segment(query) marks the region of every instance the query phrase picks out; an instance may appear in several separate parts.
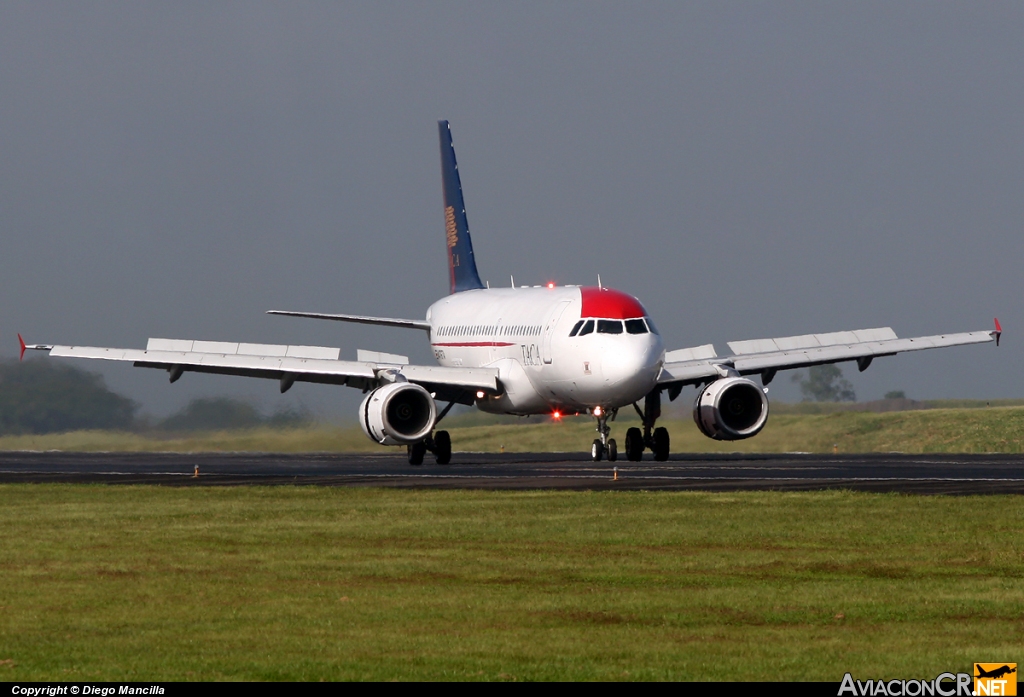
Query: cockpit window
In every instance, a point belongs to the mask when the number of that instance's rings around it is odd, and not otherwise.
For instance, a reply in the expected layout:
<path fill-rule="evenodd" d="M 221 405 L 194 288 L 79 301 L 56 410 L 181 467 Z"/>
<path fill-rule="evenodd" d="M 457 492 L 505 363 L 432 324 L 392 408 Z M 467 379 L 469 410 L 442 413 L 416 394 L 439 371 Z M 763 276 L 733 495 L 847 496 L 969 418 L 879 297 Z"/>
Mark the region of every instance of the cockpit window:
<path fill-rule="evenodd" d="M 592 320 L 587 320 L 583 326 L 578 333 L 578 336 L 583 336 L 592 333 L 594 330 L 594 320 L 590 319 Z"/>
<path fill-rule="evenodd" d="M 644 323 L 643 319 L 638 318 L 636 319 L 629 319 L 625 321 L 625 325 L 627 333 L 632 334 L 644 334 L 648 332 L 646 325 Z"/>
<path fill-rule="evenodd" d="M 645 319 L 648 327 L 651 333 L 656 335 L 660 335 L 660 332 L 656 328 L 653 322 L 650 317 L 646 317 Z"/>
<path fill-rule="evenodd" d="M 621 334 L 623 330 L 622 322 L 618 320 L 609 320 L 599 319 L 597 322 L 597 333 L 614 334 Z"/>
<path fill-rule="evenodd" d="M 569 336 L 571 337 L 575 337 L 585 322 L 582 319 L 576 323 L 571 332 Z"/>

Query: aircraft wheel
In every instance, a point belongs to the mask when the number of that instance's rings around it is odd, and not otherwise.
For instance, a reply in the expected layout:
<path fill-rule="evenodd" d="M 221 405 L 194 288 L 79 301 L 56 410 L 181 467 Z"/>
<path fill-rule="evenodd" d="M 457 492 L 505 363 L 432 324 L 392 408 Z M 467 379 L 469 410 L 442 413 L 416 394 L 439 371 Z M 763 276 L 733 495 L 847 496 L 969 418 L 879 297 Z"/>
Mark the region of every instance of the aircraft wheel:
<path fill-rule="evenodd" d="M 410 465 L 417 466 L 422 464 L 426 450 L 426 445 L 423 441 L 407 445 L 408 460 Z"/>
<path fill-rule="evenodd" d="M 670 438 L 667 429 L 663 427 L 655 428 L 653 436 L 654 440 L 654 452 L 655 460 L 660 461 L 668 461 L 670 448 Z"/>
<path fill-rule="evenodd" d="M 600 439 L 596 439 L 593 441 L 591 454 L 593 462 L 599 462 L 602 457 L 604 449 Z"/>
<path fill-rule="evenodd" d="M 450 463 L 451 459 L 451 441 L 449 433 L 443 430 L 435 433 L 434 437 L 435 455 L 437 464 L 442 465 L 446 465 Z"/>
<path fill-rule="evenodd" d="M 626 433 L 625 447 L 627 459 L 630 461 L 637 462 L 641 461 L 644 448 L 643 436 L 639 428 L 634 427 L 628 429 Z"/>
<path fill-rule="evenodd" d="M 615 439 L 609 439 L 607 447 L 607 460 L 610 462 L 615 462 L 617 459 L 617 445 Z"/>

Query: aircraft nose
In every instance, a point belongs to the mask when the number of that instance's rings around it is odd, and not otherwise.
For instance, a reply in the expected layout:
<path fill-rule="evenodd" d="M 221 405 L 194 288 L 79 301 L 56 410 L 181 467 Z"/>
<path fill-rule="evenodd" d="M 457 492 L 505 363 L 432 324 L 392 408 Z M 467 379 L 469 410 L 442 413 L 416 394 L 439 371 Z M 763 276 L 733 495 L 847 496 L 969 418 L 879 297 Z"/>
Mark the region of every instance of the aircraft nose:
<path fill-rule="evenodd" d="M 635 383 L 639 387 L 650 388 L 650 383 L 656 378 L 660 366 L 661 354 L 654 340 L 640 341 L 628 340 L 621 345 L 614 347 L 604 355 L 602 363 L 604 377 L 608 384 L 627 387 Z"/>

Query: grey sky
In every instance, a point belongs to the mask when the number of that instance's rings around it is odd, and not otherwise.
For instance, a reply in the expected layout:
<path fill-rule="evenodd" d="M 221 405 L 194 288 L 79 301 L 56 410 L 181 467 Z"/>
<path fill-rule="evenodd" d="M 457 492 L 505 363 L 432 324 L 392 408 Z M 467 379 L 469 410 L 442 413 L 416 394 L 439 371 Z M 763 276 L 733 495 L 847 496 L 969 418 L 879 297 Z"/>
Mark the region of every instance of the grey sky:
<path fill-rule="evenodd" d="M 864 374 L 843 366 L 861 399 L 899 388 L 918 398 L 1024 396 L 1020 264 L 1024 254 L 1024 89 L 1024 8 L 1018 3 L 678 3 L 580 4 L 40 3 L 0 3 L 0 356 L 16 356 L 18 330 L 30 341 L 142 347 L 149 336 L 318 344 L 399 352 L 431 361 L 423 333 L 264 316 L 272 308 L 417 317 L 447 289 L 436 120 L 451 120 L 481 276 L 493 284 L 596 281 L 633 293 L 646 304 L 672 348 L 730 340 L 889 325 L 902 336 L 989 328 L 997 315 L 1007 331 L 1002 347 L 971 347 L 880 359 Z M 78 362 L 155 413 L 166 413 L 198 394 L 248 395 L 270 407 L 297 401 L 347 417 L 361 395 L 349 389 L 298 385 L 283 399 L 274 382 L 192 375 L 169 387 L 162 372 Z M 771 397 L 795 401 L 799 395 L 784 374 L 773 383 Z"/>

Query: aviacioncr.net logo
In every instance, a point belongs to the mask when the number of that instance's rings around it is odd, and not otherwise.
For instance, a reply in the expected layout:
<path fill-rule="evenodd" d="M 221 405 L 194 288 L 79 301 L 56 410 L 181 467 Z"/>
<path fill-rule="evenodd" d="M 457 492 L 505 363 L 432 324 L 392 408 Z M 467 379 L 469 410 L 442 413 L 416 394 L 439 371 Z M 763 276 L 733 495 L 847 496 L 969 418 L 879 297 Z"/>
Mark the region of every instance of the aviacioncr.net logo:
<path fill-rule="evenodd" d="M 972 674 L 943 672 L 932 680 L 904 679 L 882 679 L 856 680 L 848 672 L 844 676 L 837 696 L 850 695 L 857 697 L 872 697 L 883 695 L 894 697 L 972 697 Z"/>

